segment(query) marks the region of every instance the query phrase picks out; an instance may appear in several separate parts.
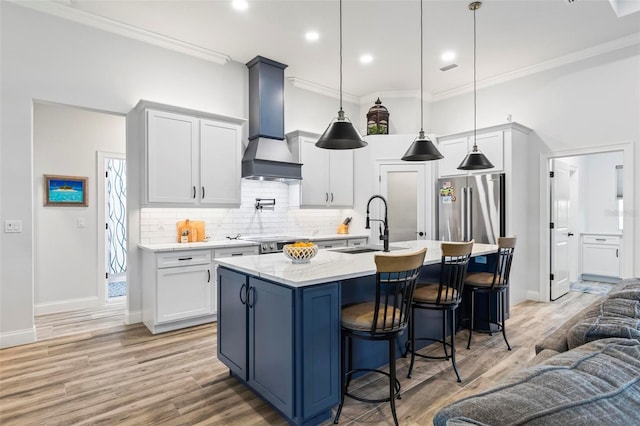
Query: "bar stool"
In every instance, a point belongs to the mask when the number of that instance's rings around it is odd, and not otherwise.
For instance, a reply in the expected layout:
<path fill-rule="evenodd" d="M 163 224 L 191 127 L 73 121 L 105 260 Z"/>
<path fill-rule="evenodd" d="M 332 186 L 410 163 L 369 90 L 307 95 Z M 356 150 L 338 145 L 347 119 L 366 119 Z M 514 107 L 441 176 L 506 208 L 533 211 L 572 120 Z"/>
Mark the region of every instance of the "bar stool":
<path fill-rule="evenodd" d="M 415 289 L 411 311 L 411 315 L 409 327 L 409 339 L 407 343 L 407 353 L 411 352 L 411 361 L 407 377 L 410 379 L 416 356 L 431 359 L 451 359 L 454 371 L 457 377 L 457 381 L 461 382 L 455 359 L 455 313 L 462 299 L 462 291 L 470 257 L 474 241 L 463 243 L 441 243 L 442 255 L 439 283 L 428 283 Z M 443 312 L 442 321 L 442 339 L 435 339 L 423 337 L 417 338 L 415 334 L 415 316 L 416 310 L 438 310 Z M 417 353 L 415 349 L 416 340 L 425 340 L 442 343 L 444 350 L 444 356 L 429 356 Z M 446 323 L 450 315 L 451 343 L 446 343 Z M 451 347 L 451 357 L 447 351 L 447 346 Z"/>
<path fill-rule="evenodd" d="M 341 401 L 334 420 L 334 424 L 338 423 L 345 397 L 348 396 L 359 401 L 373 403 L 390 402 L 394 423 L 398 425 L 395 407 L 395 399 L 400 397 L 400 383 L 396 377 L 395 365 L 396 353 L 396 337 L 402 334 L 407 326 L 410 308 L 417 278 L 425 257 L 426 247 L 414 253 L 405 255 L 376 255 L 376 286 L 375 301 L 344 307 L 341 314 L 341 335 L 346 348 L 342 348 L 341 377 Z M 377 341 L 384 340 L 388 341 L 389 357 L 389 372 L 372 369 L 353 369 L 352 363 L 353 357 L 352 339 L 360 339 Z M 363 371 L 380 373 L 389 377 L 389 397 L 381 399 L 368 399 L 349 393 L 348 386 L 354 373 Z"/>
<path fill-rule="evenodd" d="M 485 272 L 469 273 L 465 281 L 465 286 L 471 290 L 471 318 L 467 349 L 470 349 L 470 345 L 474 329 L 475 315 L 475 295 L 478 293 L 487 293 L 488 306 L 487 315 L 488 330 L 476 330 L 476 331 L 492 334 L 491 326 L 492 324 L 498 327 L 496 331 L 502 331 L 503 337 L 510 351 L 511 347 L 507 339 L 505 327 L 506 306 L 505 302 L 507 290 L 509 286 L 509 279 L 514 249 L 516 241 L 516 237 L 500 237 L 498 241 L 498 249 L 496 255 L 496 265 L 493 273 Z M 491 299 L 494 294 L 500 295 L 497 300 L 500 317 L 497 317 L 495 322 L 491 321 Z"/>

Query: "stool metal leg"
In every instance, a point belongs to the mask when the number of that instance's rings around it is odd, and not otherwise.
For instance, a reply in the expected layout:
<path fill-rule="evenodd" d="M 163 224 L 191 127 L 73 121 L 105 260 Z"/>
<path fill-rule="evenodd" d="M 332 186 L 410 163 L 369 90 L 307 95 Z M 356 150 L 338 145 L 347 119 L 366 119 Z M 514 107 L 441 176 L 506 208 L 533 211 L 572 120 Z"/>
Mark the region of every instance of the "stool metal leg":
<path fill-rule="evenodd" d="M 351 351 L 348 341 L 349 339 L 348 335 L 343 333 L 343 339 L 344 346 L 341 351 L 341 401 L 338 407 L 334 420 L 334 424 L 338 424 L 339 419 L 344 402 L 346 393 L 347 384 L 345 375 L 346 371 L 351 371 L 346 368 L 346 357 L 345 350 L 349 352 Z"/>
<path fill-rule="evenodd" d="M 415 308 L 411 307 L 410 317 L 409 322 L 409 339 L 408 343 L 410 344 L 411 359 L 409 368 L 407 378 L 411 378 L 411 373 L 414 365 L 415 359 Z"/>
<path fill-rule="evenodd" d="M 446 338 L 446 334 L 447 314 L 447 310 L 443 310 L 442 331 L 442 342 L 445 356 L 445 360 L 449 360 L 449 355 L 447 349 Z"/>
<path fill-rule="evenodd" d="M 511 350 L 511 347 L 508 341 L 506 336 L 505 323 L 506 312 L 505 299 L 505 292 L 503 291 L 502 290 L 500 299 L 499 299 L 501 303 L 502 323 L 501 325 L 503 337 L 508 347 L 508 350 Z"/>
<path fill-rule="evenodd" d="M 400 393 L 396 394 L 396 367 L 395 356 L 396 348 L 395 339 L 390 339 L 389 342 L 389 399 L 392 413 L 394 420 L 395 425 L 398 426 L 398 421 L 396 413 L 395 402 L 396 397 L 400 400 Z"/>
<path fill-rule="evenodd" d="M 470 349 L 470 345 L 472 337 L 472 335 L 474 327 L 475 305 L 475 292 L 472 288 L 471 295 L 471 314 L 470 323 L 469 334 L 468 338 L 467 349 Z"/>
<path fill-rule="evenodd" d="M 454 308 L 451 312 L 451 356 L 453 367 L 457 377 L 457 381 L 461 383 L 461 380 L 457 367 L 455 359 L 455 332 L 454 328 L 455 320 L 455 310 Z"/>

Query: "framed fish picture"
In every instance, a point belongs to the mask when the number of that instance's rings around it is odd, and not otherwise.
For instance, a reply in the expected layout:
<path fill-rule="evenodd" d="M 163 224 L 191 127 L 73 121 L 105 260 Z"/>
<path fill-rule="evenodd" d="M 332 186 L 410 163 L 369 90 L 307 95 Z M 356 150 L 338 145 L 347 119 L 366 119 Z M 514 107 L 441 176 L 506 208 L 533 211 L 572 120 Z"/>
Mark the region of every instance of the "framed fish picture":
<path fill-rule="evenodd" d="M 88 206 L 88 189 L 87 185 L 88 177 L 65 176 L 59 175 L 44 175 L 44 206 L 75 206 L 84 207 Z"/>

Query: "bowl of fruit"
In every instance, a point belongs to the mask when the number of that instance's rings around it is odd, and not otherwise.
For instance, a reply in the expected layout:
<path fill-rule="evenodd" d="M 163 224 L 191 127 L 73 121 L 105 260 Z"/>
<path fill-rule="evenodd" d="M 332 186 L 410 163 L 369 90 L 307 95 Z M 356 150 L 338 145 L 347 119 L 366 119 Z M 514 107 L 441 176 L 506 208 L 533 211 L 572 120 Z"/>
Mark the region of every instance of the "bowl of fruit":
<path fill-rule="evenodd" d="M 309 263 L 312 258 L 316 255 L 318 251 L 318 247 L 313 243 L 309 242 L 298 241 L 292 244 L 288 244 L 283 247 L 283 251 L 286 256 L 291 259 L 294 264 L 298 264 Z"/>

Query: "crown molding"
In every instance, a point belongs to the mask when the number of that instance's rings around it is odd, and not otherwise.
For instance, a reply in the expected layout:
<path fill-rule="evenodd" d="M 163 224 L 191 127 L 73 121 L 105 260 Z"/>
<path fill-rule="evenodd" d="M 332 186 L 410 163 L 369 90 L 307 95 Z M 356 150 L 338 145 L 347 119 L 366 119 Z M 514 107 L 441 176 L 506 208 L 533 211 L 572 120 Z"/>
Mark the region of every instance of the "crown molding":
<path fill-rule="evenodd" d="M 320 94 L 330 97 L 338 99 L 340 98 L 340 91 L 335 89 L 324 86 L 294 77 L 289 77 L 287 78 L 294 87 Z M 361 98 L 353 95 L 348 94 L 343 92 L 342 95 L 343 100 L 352 103 L 357 104 L 361 104 Z"/>
<path fill-rule="evenodd" d="M 404 90 L 402 91 L 384 91 L 374 92 L 360 97 L 360 101 L 361 105 L 366 105 L 375 102 L 379 98 L 389 98 L 398 99 L 405 98 L 420 99 L 420 90 Z M 423 92 L 423 100 L 430 103 L 432 96 L 429 92 Z"/>
<path fill-rule="evenodd" d="M 143 30 L 121 22 L 102 17 L 85 12 L 66 5 L 62 3 L 50 1 L 32 1 L 6 0 L 18 5 L 88 26 L 153 45 L 171 50 L 221 65 L 225 64 L 231 60 L 229 56 L 185 42 L 149 31 Z"/>
<path fill-rule="evenodd" d="M 486 79 L 476 82 L 477 89 L 489 87 L 531 75 L 577 62 L 608 53 L 625 48 L 640 44 L 640 33 L 636 33 L 605 43 L 601 44 L 557 58 L 534 65 Z M 433 94 L 430 101 L 435 102 L 439 101 L 473 91 L 473 83 L 445 91 Z"/>

